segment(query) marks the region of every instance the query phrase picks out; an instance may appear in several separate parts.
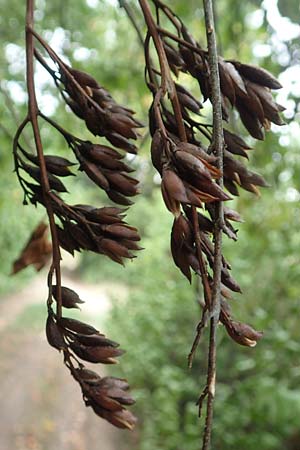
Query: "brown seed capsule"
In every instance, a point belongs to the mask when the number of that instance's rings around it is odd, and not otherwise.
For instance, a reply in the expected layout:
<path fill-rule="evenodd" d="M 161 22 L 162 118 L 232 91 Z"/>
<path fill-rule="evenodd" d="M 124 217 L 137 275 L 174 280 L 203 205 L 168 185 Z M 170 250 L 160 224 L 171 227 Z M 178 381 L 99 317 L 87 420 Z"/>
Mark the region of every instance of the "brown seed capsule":
<path fill-rule="evenodd" d="M 64 286 L 61 286 L 61 290 L 62 306 L 63 306 L 67 308 L 79 308 L 78 304 L 80 304 L 84 303 L 76 292 L 71 289 Z M 56 301 L 58 301 L 58 290 L 56 285 L 52 285 L 52 293 Z"/>
<path fill-rule="evenodd" d="M 75 69 L 68 67 L 69 72 L 70 72 L 78 83 L 83 87 L 88 86 L 91 88 L 100 88 L 99 84 L 97 82 L 92 76 L 85 72 Z M 63 72 L 61 68 L 60 70 L 62 72 Z"/>
<path fill-rule="evenodd" d="M 191 154 L 188 153 L 184 151 L 176 151 L 175 155 L 178 165 L 179 168 L 182 167 L 186 169 L 188 171 L 195 174 L 196 176 L 204 178 L 209 180 L 213 180 L 212 179 L 211 175 L 208 169 L 203 163 L 201 160 Z"/>
<path fill-rule="evenodd" d="M 109 131 L 110 132 L 106 134 L 106 137 L 111 144 L 119 148 L 128 152 L 129 153 L 135 154 L 137 153 L 137 149 L 135 145 L 133 144 L 127 139 L 118 133 Z"/>
<path fill-rule="evenodd" d="M 262 338 L 264 332 L 259 332 L 255 330 L 249 325 L 231 320 L 225 323 L 226 329 L 231 338 L 241 345 L 246 346 L 252 347 L 256 346 L 258 340 Z"/>
<path fill-rule="evenodd" d="M 125 352 L 119 348 L 115 348 L 111 346 L 98 346 L 94 347 L 86 346 L 75 341 L 70 343 L 70 347 L 78 357 L 86 361 L 94 363 L 111 364 L 116 364 L 117 360 L 114 358 L 120 356 Z"/>
<path fill-rule="evenodd" d="M 76 369 L 74 369 L 76 373 L 76 379 L 78 379 L 90 385 L 94 385 L 99 383 L 101 379 L 101 377 L 95 372 L 82 367 Z"/>
<path fill-rule="evenodd" d="M 87 324 L 76 319 L 61 317 L 58 321 L 59 325 L 63 328 L 65 328 L 78 333 L 88 335 L 101 334 L 95 328 L 90 325 Z"/>
<path fill-rule="evenodd" d="M 125 198 L 127 197 L 123 195 L 113 189 L 108 189 L 110 190 L 106 191 L 107 196 L 114 202 L 121 205 L 125 206 L 129 206 L 135 203 L 131 201 L 132 200 Z"/>
<path fill-rule="evenodd" d="M 102 230 L 106 233 L 107 233 L 113 236 L 131 240 L 138 241 L 140 240 L 140 237 L 137 232 L 137 229 L 133 227 L 123 224 L 116 224 L 118 223 L 114 224 L 102 226 Z"/>
<path fill-rule="evenodd" d="M 96 414 L 105 419 L 111 423 L 115 426 L 119 428 L 132 430 L 134 427 L 137 421 L 136 417 L 126 409 L 123 409 L 119 411 L 112 412 L 100 407 L 100 406 L 93 402 L 91 402 L 90 405 Z"/>
<path fill-rule="evenodd" d="M 67 345 L 64 339 L 63 335 L 62 330 L 54 319 L 53 314 L 48 314 L 47 320 L 46 323 L 46 334 L 48 342 L 51 346 L 59 350 L 59 351 L 63 350 L 67 348 Z"/>
<path fill-rule="evenodd" d="M 89 161 L 82 159 L 81 158 L 81 163 L 80 168 L 86 173 L 89 178 L 93 181 L 100 187 L 105 190 L 109 190 L 109 183 L 107 179 L 103 173 L 97 165 Z"/>
<path fill-rule="evenodd" d="M 273 89 L 279 89 L 283 87 L 274 76 L 269 72 L 259 67 L 247 64 L 244 64 L 237 61 L 231 61 L 231 62 L 242 76 L 255 83 Z"/>
<path fill-rule="evenodd" d="M 136 186 L 139 182 L 139 181 L 123 173 L 114 172 L 106 170 L 104 171 L 105 175 L 108 181 L 111 188 L 119 192 L 123 195 L 128 196 L 133 196 L 137 195 L 138 191 L 138 190 Z"/>
<path fill-rule="evenodd" d="M 157 171 L 161 174 L 162 170 L 164 154 L 164 143 L 163 139 L 161 135 L 160 129 L 157 129 L 154 134 L 152 138 L 151 147 L 151 158 L 153 166 L 155 167 Z"/>
<path fill-rule="evenodd" d="M 61 182 L 59 178 L 48 172 L 47 175 L 49 183 L 51 189 L 55 190 L 58 192 L 67 192 L 67 190 L 63 183 Z M 41 172 L 39 167 L 36 167 L 26 164 L 23 161 L 22 166 L 22 167 L 32 178 L 40 183 L 41 183 Z"/>

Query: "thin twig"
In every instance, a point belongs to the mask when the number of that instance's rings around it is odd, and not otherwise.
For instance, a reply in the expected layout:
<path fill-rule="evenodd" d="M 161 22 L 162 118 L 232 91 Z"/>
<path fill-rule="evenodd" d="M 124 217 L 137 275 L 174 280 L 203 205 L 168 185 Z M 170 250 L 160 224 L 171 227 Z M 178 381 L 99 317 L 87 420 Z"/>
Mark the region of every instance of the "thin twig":
<path fill-rule="evenodd" d="M 202 56 L 205 54 L 205 51 L 199 47 L 196 46 L 179 37 L 165 29 L 160 27 L 157 27 L 158 31 L 165 36 L 175 41 L 179 44 Z"/>
<path fill-rule="evenodd" d="M 172 78 L 170 69 L 166 55 L 161 38 L 159 34 L 154 20 L 148 3 L 146 0 L 139 0 L 140 5 L 143 12 L 148 29 L 151 36 L 153 40 L 157 53 L 159 61 L 161 72 L 161 86 L 163 95 L 168 92 L 172 105 L 178 128 L 180 138 L 183 142 L 187 141 L 186 133 L 179 102 L 174 82 Z"/>
<path fill-rule="evenodd" d="M 20 118 L 17 112 L 12 99 L 8 92 L 3 88 L 0 85 L 0 91 L 4 97 L 6 105 L 12 117 L 16 124 L 20 124 Z M 29 136 L 27 135 L 26 130 L 22 130 L 22 136 L 24 140 L 29 149 L 31 147 L 32 143 Z M 3 125 L 1 129 L 4 129 Z"/>
<path fill-rule="evenodd" d="M 213 407 L 215 394 L 216 374 L 216 358 L 217 346 L 216 342 L 217 332 L 217 327 L 220 315 L 221 287 L 222 255 L 222 237 L 223 207 L 222 202 L 218 202 L 215 207 L 214 238 L 214 261 L 213 274 L 212 297 L 210 308 L 211 313 L 209 346 L 208 363 L 207 383 L 205 393 L 207 390 L 207 406 L 202 450 L 208 450 L 211 445 L 211 438 L 213 422 Z M 212 148 L 214 153 L 218 158 L 218 167 L 223 174 L 223 150 L 224 146 L 223 133 L 221 103 L 221 97 L 218 67 L 218 61 L 212 4 L 212 0 L 203 0 L 208 48 L 210 75 L 212 97 L 213 115 L 213 133 Z M 223 178 L 222 175 L 218 181 L 219 185 L 223 188 Z M 201 406 L 202 397 L 200 395 L 199 404 Z"/>
<path fill-rule="evenodd" d="M 131 7 L 126 0 L 119 0 L 119 3 L 120 7 L 124 9 L 128 17 L 137 33 L 139 40 L 142 46 L 144 46 L 144 41 L 143 36 L 135 18 L 134 14 Z"/>
<path fill-rule="evenodd" d="M 52 245 L 52 263 L 55 270 L 56 283 L 57 287 L 57 316 L 61 318 L 62 312 L 61 285 L 61 276 L 60 263 L 61 257 L 54 215 L 51 203 L 48 196 L 50 189 L 40 133 L 38 121 L 38 108 L 35 91 L 34 74 L 34 40 L 32 31 L 34 24 L 34 0 L 27 0 L 26 19 L 26 76 L 28 95 L 28 114 L 32 127 L 38 157 L 41 176 L 41 181 L 44 203 L 46 208 L 50 226 Z"/>
<path fill-rule="evenodd" d="M 201 237 L 200 233 L 198 215 L 196 207 L 192 205 L 193 226 L 196 246 L 197 256 L 199 263 L 201 278 L 203 289 L 205 302 L 205 306 L 203 309 L 202 316 L 200 322 L 198 323 L 196 335 L 193 342 L 190 352 L 188 356 L 188 367 L 191 368 L 192 366 L 194 355 L 199 344 L 203 329 L 207 324 L 209 317 L 210 306 L 212 301 L 211 296 L 211 291 L 206 268 L 202 253 L 201 246 Z"/>

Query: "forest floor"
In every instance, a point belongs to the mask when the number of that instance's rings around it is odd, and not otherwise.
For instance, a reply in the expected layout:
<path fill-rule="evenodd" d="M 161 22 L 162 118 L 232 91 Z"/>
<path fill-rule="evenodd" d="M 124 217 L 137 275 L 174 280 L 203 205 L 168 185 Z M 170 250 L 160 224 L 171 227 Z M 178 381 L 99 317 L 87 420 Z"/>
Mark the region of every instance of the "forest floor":
<path fill-rule="evenodd" d="M 46 296 L 46 276 L 44 272 L 36 277 L 25 289 L 0 299 L 0 403 L 1 407 L 0 434 L 0 450 L 120 450 L 120 444 L 123 432 L 118 430 L 97 416 L 88 408 L 84 406 L 79 387 L 69 374 L 62 362 L 62 355 L 48 345 L 44 332 L 45 312 L 44 300 Z M 64 285 L 74 289 L 87 302 L 83 307 L 82 319 L 91 318 L 92 325 L 100 316 L 102 321 L 97 320 L 96 326 L 103 322 L 105 331 L 105 315 L 109 309 L 112 296 L 126 296 L 126 291 L 123 286 L 97 285 L 89 285 L 64 276 Z M 103 365 L 98 372 L 103 375 Z M 75 316 L 80 318 L 80 312 Z"/>

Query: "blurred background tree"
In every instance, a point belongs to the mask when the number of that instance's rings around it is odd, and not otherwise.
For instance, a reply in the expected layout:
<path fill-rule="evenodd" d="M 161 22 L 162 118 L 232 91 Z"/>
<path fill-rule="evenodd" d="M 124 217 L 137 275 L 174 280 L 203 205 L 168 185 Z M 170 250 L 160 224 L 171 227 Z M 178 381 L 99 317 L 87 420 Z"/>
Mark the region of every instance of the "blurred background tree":
<path fill-rule="evenodd" d="M 256 349 L 238 348 L 220 329 L 219 338 L 218 382 L 213 449 L 218 450 L 236 449 L 253 450 L 259 445 L 262 450 L 300 449 L 300 329 L 299 325 L 300 295 L 300 176 L 300 88 L 299 1 L 272 0 L 239 2 L 233 0 L 221 0 L 215 3 L 219 49 L 223 56 L 264 67 L 277 75 L 284 88 L 278 92 L 277 101 L 287 108 L 283 115 L 288 125 L 281 127 L 274 126 L 263 142 L 247 141 L 256 148 L 250 156 L 249 167 L 261 173 L 271 185 L 270 189 L 264 189 L 259 199 L 244 191 L 234 204 L 246 222 L 240 226 L 238 243 L 225 241 L 225 253 L 232 265 L 234 275 L 243 289 L 243 294 L 232 301 L 233 313 L 266 333 Z M 206 356 L 201 345 L 193 369 L 187 370 L 186 359 L 200 312 L 197 285 L 189 286 L 171 261 L 168 239 L 172 219 L 162 205 L 158 179 L 149 161 L 149 143 L 146 130 L 139 156 L 133 160 L 141 186 L 142 194 L 130 212 L 130 223 L 138 227 L 142 235 L 144 251 L 124 269 L 94 255 L 83 254 L 78 258 L 76 276 L 95 282 L 120 280 L 128 286 L 129 294 L 125 301 L 116 299 L 108 323 L 111 337 L 121 341 L 128 353 L 123 359 L 121 366 L 135 391 L 140 424 L 131 441 L 121 445 L 140 450 L 198 450 L 202 423 L 198 421 L 195 402 L 204 382 Z M 91 0 L 71 2 L 36 0 L 36 28 L 64 58 L 77 68 L 89 72 L 121 102 L 132 107 L 146 124 L 150 97 L 143 83 L 143 51 L 125 13 L 116 0 Z M 0 293 L 16 290 L 33 276 L 33 270 L 28 269 L 16 278 L 9 278 L 10 268 L 33 228 L 44 215 L 42 210 L 22 206 L 22 192 L 12 171 L 11 138 L 26 108 L 24 45 L 24 8 L 18 0 L 0 0 L 1 11 L 0 24 L 1 47 L 0 52 L 1 107 L 0 134 L 1 138 L 0 159 L 0 241 L 2 252 L 0 276 Z M 55 117 L 57 121 L 76 131 L 79 137 L 91 138 L 81 126 L 81 122 L 66 110 L 43 68 L 38 68 L 36 77 L 41 110 Z M 174 0 L 171 5 L 205 47 L 205 34 L 202 8 L 199 2 Z M 74 190 L 74 202 L 90 201 L 100 206 L 105 204 L 104 198 L 83 177 Z M 60 149 L 63 156 L 68 154 L 58 136 L 50 134 L 44 125 L 42 130 L 46 151 Z M 143 30 L 142 20 L 136 4 L 131 1 L 138 23 Z M 243 133 L 243 127 L 236 121 L 236 129 Z M 191 90 L 197 92 L 196 86 L 190 86 Z"/>

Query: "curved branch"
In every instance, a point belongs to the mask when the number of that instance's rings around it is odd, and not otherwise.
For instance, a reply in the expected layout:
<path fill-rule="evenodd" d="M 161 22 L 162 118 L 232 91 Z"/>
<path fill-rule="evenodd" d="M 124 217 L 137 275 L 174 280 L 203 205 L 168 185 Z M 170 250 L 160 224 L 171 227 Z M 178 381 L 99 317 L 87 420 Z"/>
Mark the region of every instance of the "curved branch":
<path fill-rule="evenodd" d="M 53 258 L 52 263 L 55 271 L 57 290 L 57 316 L 61 318 L 62 312 L 61 285 L 61 276 L 60 263 L 61 257 L 53 210 L 51 203 L 48 196 L 50 189 L 43 149 L 38 122 L 38 108 L 35 91 L 34 74 L 34 50 L 33 33 L 32 33 L 34 22 L 34 0 L 27 0 L 26 21 L 26 76 L 28 95 L 28 117 L 31 123 L 36 147 L 41 175 L 41 181 L 44 203 L 46 208 L 50 226 L 52 245 Z"/>

